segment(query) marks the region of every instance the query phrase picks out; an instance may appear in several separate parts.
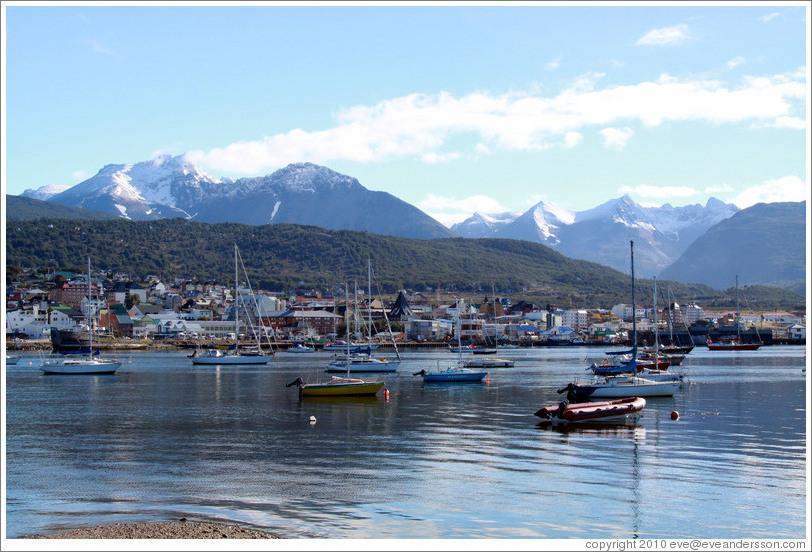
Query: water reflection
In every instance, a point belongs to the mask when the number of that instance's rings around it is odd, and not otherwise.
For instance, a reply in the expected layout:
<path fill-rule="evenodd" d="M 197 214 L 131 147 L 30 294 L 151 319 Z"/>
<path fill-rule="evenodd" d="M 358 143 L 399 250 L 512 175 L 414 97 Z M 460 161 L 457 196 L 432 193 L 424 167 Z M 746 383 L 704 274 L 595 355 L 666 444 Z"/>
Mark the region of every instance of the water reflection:
<path fill-rule="evenodd" d="M 78 525 L 179 518 L 233 521 L 279 531 L 288 536 L 363 538 L 433 537 L 440 538 L 560 538 L 705 537 L 797 538 L 805 534 L 805 429 L 806 399 L 802 349 L 771 347 L 756 360 L 691 354 L 690 383 L 671 399 L 650 399 L 637 424 L 602 422 L 541 426 L 533 413 L 540 405 L 559 401 L 556 390 L 584 370 L 581 358 L 596 351 L 513 350 L 516 367 L 490 371 L 490 384 L 430 386 L 410 375 L 445 358 L 443 350 L 406 353 L 399 373 L 386 377 L 390 397 L 307 398 L 302 400 L 283 385 L 301 374 L 321 372 L 327 356 L 277 358 L 267 367 L 195 368 L 183 354 L 137 355 L 114 376 L 56 379 L 43 377 L 35 367 L 7 366 L 7 524 L 9 536 Z M 678 422 L 669 417 L 675 409 L 681 413 Z M 763 496 L 773 497 L 769 508 L 764 507 Z"/>

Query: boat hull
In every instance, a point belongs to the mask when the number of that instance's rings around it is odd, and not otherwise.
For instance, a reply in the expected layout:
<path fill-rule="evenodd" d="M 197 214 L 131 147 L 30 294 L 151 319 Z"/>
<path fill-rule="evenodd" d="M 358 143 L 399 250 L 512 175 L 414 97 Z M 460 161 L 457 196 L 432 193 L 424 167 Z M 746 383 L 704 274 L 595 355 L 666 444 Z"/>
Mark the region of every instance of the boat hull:
<path fill-rule="evenodd" d="M 66 361 L 62 363 L 45 364 L 41 367 L 44 375 L 95 375 L 114 374 L 121 366 L 121 362 L 109 361 L 93 361 L 89 362 L 79 361 Z"/>
<path fill-rule="evenodd" d="M 614 420 L 626 418 L 631 415 L 635 414 L 644 408 L 647 401 L 641 397 L 630 397 L 612 401 L 593 402 L 568 404 L 564 402 L 556 406 L 544 407 L 535 412 L 536 416 L 546 420 L 568 422 L 568 423 L 585 422 L 600 420 Z"/>
<path fill-rule="evenodd" d="M 423 381 L 426 382 L 446 383 L 451 382 L 480 382 L 487 376 L 487 372 L 482 372 L 462 370 L 453 370 L 455 371 L 426 372 L 423 376 Z"/>
<path fill-rule="evenodd" d="M 712 343 L 708 343 L 708 350 L 713 351 L 753 351 L 758 349 L 762 344 L 744 344 L 740 343 L 738 344 Z"/>
<path fill-rule="evenodd" d="M 271 359 L 271 357 L 260 355 L 241 355 L 205 356 L 206 355 L 192 358 L 193 365 L 254 365 L 267 364 Z"/>
<path fill-rule="evenodd" d="M 306 384 L 302 384 L 299 388 L 299 393 L 300 397 L 327 397 L 350 396 L 363 396 L 376 395 L 384 385 L 384 382 L 350 382 L 333 382 Z"/>
<path fill-rule="evenodd" d="M 680 389 L 680 382 L 674 381 L 664 381 L 642 380 L 635 378 L 616 380 L 608 377 L 609 381 L 592 384 L 570 384 L 567 389 L 575 398 L 617 398 L 640 397 L 665 397 L 672 396 Z"/>
<path fill-rule="evenodd" d="M 516 364 L 512 360 L 496 358 L 483 358 L 481 359 L 474 359 L 465 363 L 465 367 L 472 368 L 485 368 L 508 367 L 512 367 Z"/>

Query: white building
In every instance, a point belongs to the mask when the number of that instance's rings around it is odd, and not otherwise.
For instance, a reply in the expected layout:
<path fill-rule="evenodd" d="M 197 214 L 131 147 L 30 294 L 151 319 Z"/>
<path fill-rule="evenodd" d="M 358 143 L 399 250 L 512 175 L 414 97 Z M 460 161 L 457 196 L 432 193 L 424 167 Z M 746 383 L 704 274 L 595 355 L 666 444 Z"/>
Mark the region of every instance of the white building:
<path fill-rule="evenodd" d="M 446 320 L 432 319 L 427 320 L 421 319 L 413 319 L 406 322 L 405 328 L 406 338 L 419 341 L 441 341 L 446 339 L 450 334 L 452 326 L 451 322 Z"/>
<path fill-rule="evenodd" d="M 588 324 L 588 314 L 586 310 L 582 309 L 578 310 L 565 310 L 562 317 L 563 326 L 569 326 L 575 328 L 586 328 Z"/>

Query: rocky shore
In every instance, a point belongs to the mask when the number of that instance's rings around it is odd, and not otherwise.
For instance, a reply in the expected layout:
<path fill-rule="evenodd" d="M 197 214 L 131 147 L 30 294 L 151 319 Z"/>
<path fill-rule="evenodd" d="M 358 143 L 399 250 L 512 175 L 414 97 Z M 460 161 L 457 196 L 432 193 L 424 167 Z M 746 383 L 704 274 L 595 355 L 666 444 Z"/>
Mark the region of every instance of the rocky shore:
<path fill-rule="evenodd" d="M 279 537 L 270 533 L 234 525 L 220 523 L 184 521 L 175 522 L 123 523 L 83 528 L 43 535 L 33 535 L 24 538 L 37 539 L 275 539 Z"/>

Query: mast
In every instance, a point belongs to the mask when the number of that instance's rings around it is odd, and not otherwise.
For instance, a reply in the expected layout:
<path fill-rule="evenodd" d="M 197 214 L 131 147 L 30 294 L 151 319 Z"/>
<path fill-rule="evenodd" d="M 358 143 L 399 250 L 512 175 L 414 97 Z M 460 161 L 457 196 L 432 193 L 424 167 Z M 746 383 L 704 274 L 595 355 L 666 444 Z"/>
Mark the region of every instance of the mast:
<path fill-rule="evenodd" d="M 234 302 L 235 308 L 235 339 L 234 350 L 236 355 L 238 348 L 238 333 L 239 311 L 238 279 L 238 250 L 235 242 L 234 248 L 235 270 L 235 298 Z"/>
<path fill-rule="evenodd" d="M 368 301 L 368 320 L 367 324 L 368 336 L 368 343 L 371 355 L 372 347 L 372 328 L 371 305 L 372 298 L 371 289 L 371 260 L 368 256 L 368 289 L 367 293 Z"/>
<path fill-rule="evenodd" d="M 632 289 L 632 300 L 633 322 L 633 358 L 636 359 L 637 353 L 637 332 L 636 317 L 635 294 L 634 260 L 633 253 L 633 240 L 630 240 L 631 271 Z"/>
<path fill-rule="evenodd" d="M 736 317 L 737 335 L 737 339 L 741 342 L 740 329 L 740 323 L 739 302 L 738 279 L 738 275 L 735 276 L 736 296 Z"/>
<path fill-rule="evenodd" d="M 90 257 L 88 257 L 88 305 L 87 316 L 88 322 L 89 336 L 90 358 L 93 359 L 93 338 L 92 323 L 91 308 L 92 302 L 91 279 L 91 270 Z"/>
<path fill-rule="evenodd" d="M 654 353 L 655 369 L 659 369 L 658 362 L 658 353 L 659 349 L 658 332 L 658 324 L 657 299 L 656 276 L 653 277 L 654 289 L 654 326 L 655 348 Z"/>
<path fill-rule="evenodd" d="M 347 357 L 346 361 L 347 375 L 348 380 L 350 376 L 350 342 L 349 317 L 349 305 L 348 282 L 345 288 L 345 322 L 347 334 Z"/>

